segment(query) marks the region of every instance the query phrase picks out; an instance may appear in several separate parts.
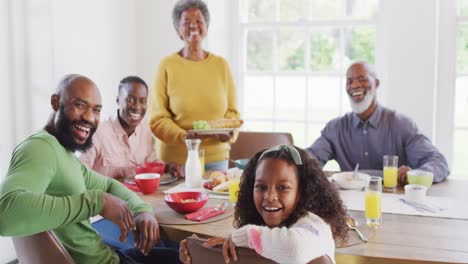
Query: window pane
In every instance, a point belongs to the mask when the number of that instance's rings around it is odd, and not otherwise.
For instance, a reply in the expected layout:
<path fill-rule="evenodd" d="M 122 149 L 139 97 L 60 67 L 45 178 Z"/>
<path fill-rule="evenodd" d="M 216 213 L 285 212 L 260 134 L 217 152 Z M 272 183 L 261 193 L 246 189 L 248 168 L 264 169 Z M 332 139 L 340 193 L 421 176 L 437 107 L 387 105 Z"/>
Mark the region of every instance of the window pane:
<path fill-rule="evenodd" d="M 281 31 L 279 34 L 279 54 L 279 61 L 280 69 L 285 71 L 304 70 L 304 64 L 305 55 L 304 57 L 305 47 L 305 36 L 306 34 L 302 31 Z"/>
<path fill-rule="evenodd" d="M 298 21 L 302 20 L 307 19 L 308 1 L 306 0 L 280 0 L 280 20 L 283 21 Z"/>
<path fill-rule="evenodd" d="M 267 0 L 247 0 L 248 2 L 248 22 L 270 21 L 274 21 L 275 19 L 275 2 L 277 1 Z"/>
<path fill-rule="evenodd" d="M 346 7 L 347 5 L 346 15 L 355 18 L 365 18 L 370 19 L 375 18 L 377 14 L 378 0 L 346 0 L 347 4 Z"/>
<path fill-rule="evenodd" d="M 462 176 L 466 179 L 468 179 L 468 161 L 467 163 L 468 157 L 468 130 L 455 130 L 454 137 L 454 149 L 452 174 L 456 176 Z"/>
<path fill-rule="evenodd" d="M 276 114 L 275 118 L 279 119 L 292 120 L 299 120 L 304 121 L 306 112 L 305 105 L 305 98 L 304 98 L 306 86 L 306 81 L 305 77 L 278 77 L 276 81 L 277 90 L 276 91 L 276 97 L 277 105 Z"/>
<path fill-rule="evenodd" d="M 342 79 L 341 88 L 342 86 L 341 92 L 340 90 L 341 96 L 341 109 L 339 115 L 342 115 L 348 112 L 352 111 L 350 104 L 350 98 L 345 89 L 345 84 L 346 80 L 344 79 Z"/>
<path fill-rule="evenodd" d="M 308 119 L 311 121 L 315 121 L 326 122 L 339 115 L 340 103 L 340 91 L 345 89 L 340 86 L 340 77 L 325 77 L 310 77 L 308 85 L 308 94 L 309 100 Z"/>
<path fill-rule="evenodd" d="M 457 52 L 457 69 L 459 73 L 467 73 L 468 71 L 468 24 L 463 24 L 465 25 L 459 25 L 458 30 Z"/>
<path fill-rule="evenodd" d="M 311 33 L 310 42 L 310 69 L 318 71 L 330 71 L 339 69 L 339 30 L 330 30 L 328 31 L 323 31 L 315 32 Z"/>
<path fill-rule="evenodd" d="M 312 0 L 312 19 L 333 19 L 338 18 L 343 16 L 343 1 L 341 0 Z"/>
<path fill-rule="evenodd" d="M 458 12 L 460 16 L 468 16 L 468 0 L 459 0 L 458 3 L 459 7 L 458 5 Z"/>
<path fill-rule="evenodd" d="M 346 29 L 345 32 L 345 53 L 346 59 L 344 63 L 345 69 L 349 66 L 350 62 L 359 61 L 365 61 L 372 64 L 375 62 L 375 27 L 358 27 L 360 28 Z"/>
<path fill-rule="evenodd" d="M 294 142 L 294 144 L 302 148 L 304 148 L 305 140 L 305 123 L 282 122 L 281 122 L 280 122 L 276 124 L 276 128 L 275 131 L 278 132 L 288 132 L 292 134 Z"/>
<path fill-rule="evenodd" d="M 456 80 L 455 103 L 455 126 L 458 127 L 462 126 L 467 127 L 468 127 L 468 77 L 460 77 Z M 463 146 L 468 149 L 468 145 Z"/>
<path fill-rule="evenodd" d="M 246 119 L 252 118 L 256 118 L 271 119 L 273 114 L 273 77 L 266 77 L 246 76 L 244 84 L 245 91 L 244 100 L 244 115 Z"/>
<path fill-rule="evenodd" d="M 243 130 L 248 131 L 268 132 L 272 132 L 273 130 L 273 122 L 271 121 L 246 121 L 244 125 L 242 127 Z"/>
<path fill-rule="evenodd" d="M 270 31 L 249 31 L 247 34 L 247 70 L 262 71 L 269 71 L 273 70 L 273 60 L 272 62 L 273 54 L 273 33 Z"/>
<path fill-rule="evenodd" d="M 308 132 L 306 140 L 306 146 L 304 147 L 308 147 L 312 145 L 320 136 L 322 129 L 325 127 L 326 123 L 326 122 L 322 123 L 309 123 L 308 130 Z"/>

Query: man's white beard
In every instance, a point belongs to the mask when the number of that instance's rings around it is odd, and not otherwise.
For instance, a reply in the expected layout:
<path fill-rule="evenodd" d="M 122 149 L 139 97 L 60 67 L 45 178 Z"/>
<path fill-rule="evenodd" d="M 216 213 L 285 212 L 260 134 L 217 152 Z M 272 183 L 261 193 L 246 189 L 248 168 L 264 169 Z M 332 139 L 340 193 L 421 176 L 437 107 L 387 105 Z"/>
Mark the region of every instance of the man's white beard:
<path fill-rule="evenodd" d="M 349 96 L 351 108 L 354 113 L 359 114 L 360 114 L 367 110 L 370 106 L 372 102 L 375 97 L 376 93 L 376 87 L 373 87 L 367 92 L 363 100 L 362 101 L 357 103 L 353 101 L 352 97 L 350 96 Z"/>

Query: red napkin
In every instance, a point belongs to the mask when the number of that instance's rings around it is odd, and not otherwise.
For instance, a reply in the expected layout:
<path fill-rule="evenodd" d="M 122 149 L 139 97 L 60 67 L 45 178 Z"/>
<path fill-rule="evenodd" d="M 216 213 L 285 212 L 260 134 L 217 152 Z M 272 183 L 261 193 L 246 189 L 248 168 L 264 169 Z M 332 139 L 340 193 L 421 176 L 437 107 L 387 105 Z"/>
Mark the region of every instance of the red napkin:
<path fill-rule="evenodd" d="M 137 185 L 133 182 L 134 183 L 123 182 L 121 183 L 129 189 L 135 192 L 141 192 L 141 191 Z"/>
<path fill-rule="evenodd" d="M 223 213 L 224 213 L 224 210 L 214 211 L 215 207 L 209 207 L 205 208 L 189 214 L 186 214 L 185 217 L 186 218 L 190 220 L 197 221 L 203 221 L 210 218 L 214 217 Z M 196 218 L 201 215 L 205 215 L 201 218 Z M 206 213 L 210 211 L 212 212 L 208 213 Z"/>

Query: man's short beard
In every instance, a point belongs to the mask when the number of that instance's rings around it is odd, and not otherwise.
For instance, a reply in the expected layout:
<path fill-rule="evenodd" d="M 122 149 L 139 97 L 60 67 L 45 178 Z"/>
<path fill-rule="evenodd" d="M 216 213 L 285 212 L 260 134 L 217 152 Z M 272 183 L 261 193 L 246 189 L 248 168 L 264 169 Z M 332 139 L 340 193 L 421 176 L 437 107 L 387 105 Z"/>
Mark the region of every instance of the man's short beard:
<path fill-rule="evenodd" d="M 92 145 L 92 137 L 96 130 L 96 126 L 92 126 L 90 130 L 89 135 L 85 143 L 81 144 L 77 144 L 74 140 L 72 136 L 72 132 L 71 130 L 72 126 L 76 123 L 84 123 L 82 122 L 72 122 L 66 115 L 64 111 L 64 106 L 60 104 L 57 121 L 55 127 L 55 136 L 61 145 L 72 152 L 79 151 L 84 152 L 89 149 Z"/>
<path fill-rule="evenodd" d="M 354 113 L 359 114 L 363 113 L 364 112 L 369 108 L 376 96 L 376 87 L 373 87 L 367 92 L 362 102 L 354 102 L 351 96 L 349 96 L 351 108 Z"/>

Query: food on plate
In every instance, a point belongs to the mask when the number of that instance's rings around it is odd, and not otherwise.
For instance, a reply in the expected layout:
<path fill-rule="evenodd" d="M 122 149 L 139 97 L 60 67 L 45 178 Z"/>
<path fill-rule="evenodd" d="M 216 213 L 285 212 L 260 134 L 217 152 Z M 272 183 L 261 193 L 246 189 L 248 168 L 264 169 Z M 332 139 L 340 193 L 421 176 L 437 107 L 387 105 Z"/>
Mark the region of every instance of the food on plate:
<path fill-rule="evenodd" d="M 206 189 L 216 191 L 225 192 L 229 191 L 227 190 L 229 189 L 223 186 L 229 186 L 228 183 L 230 179 L 226 174 L 220 171 L 215 171 L 211 173 L 210 177 L 211 178 L 202 185 Z M 217 187 L 220 186 L 222 187 Z"/>
<path fill-rule="evenodd" d="M 213 191 L 222 192 L 227 192 L 229 189 L 229 181 L 225 182 L 224 182 L 214 187 L 213 186 Z"/>
<path fill-rule="evenodd" d="M 197 202 L 197 200 L 195 199 L 182 199 L 181 201 L 182 203 L 186 203 Z"/>
<path fill-rule="evenodd" d="M 201 130 L 208 129 L 210 128 L 207 121 L 205 120 L 195 120 L 197 121 L 193 121 L 193 129 L 197 130 Z"/>
<path fill-rule="evenodd" d="M 219 171 L 214 171 L 210 176 L 210 180 L 213 185 L 213 188 L 218 185 L 223 183 L 229 181 L 229 179 L 227 175 Z"/>
<path fill-rule="evenodd" d="M 237 119 L 220 119 L 218 120 L 213 120 L 208 122 L 209 126 L 212 128 L 238 128 L 243 124 L 243 120 Z"/>
<path fill-rule="evenodd" d="M 212 190 L 213 188 L 213 183 L 212 185 L 211 181 L 208 181 L 204 183 L 203 186 L 205 189 Z"/>
<path fill-rule="evenodd" d="M 203 120 L 199 120 L 193 121 L 193 129 L 196 130 L 218 129 L 227 128 L 238 128 L 243 124 L 243 120 L 237 119 L 229 119 L 225 118 L 223 119 L 213 120 L 209 121 Z"/>

